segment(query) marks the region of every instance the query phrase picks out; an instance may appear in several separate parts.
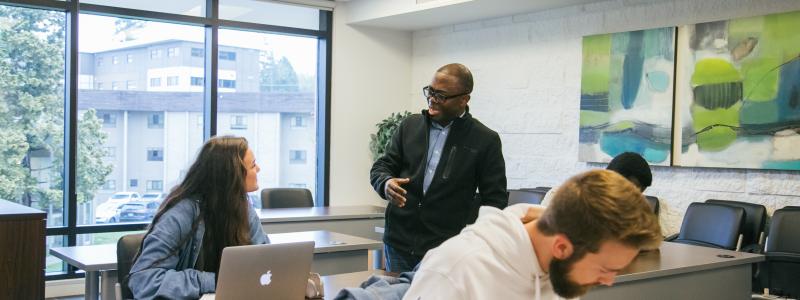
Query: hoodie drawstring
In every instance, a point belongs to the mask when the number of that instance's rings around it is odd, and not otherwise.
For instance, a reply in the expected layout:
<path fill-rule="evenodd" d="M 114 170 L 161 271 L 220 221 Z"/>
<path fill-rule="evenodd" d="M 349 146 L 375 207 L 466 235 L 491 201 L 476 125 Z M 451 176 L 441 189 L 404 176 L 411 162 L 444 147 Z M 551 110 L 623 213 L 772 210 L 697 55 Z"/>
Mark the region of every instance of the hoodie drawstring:
<path fill-rule="evenodd" d="M 535 281 L 535 299 L 537 300 L 541 300 L 541 289 L 540 276 L 537 275 Z"/>

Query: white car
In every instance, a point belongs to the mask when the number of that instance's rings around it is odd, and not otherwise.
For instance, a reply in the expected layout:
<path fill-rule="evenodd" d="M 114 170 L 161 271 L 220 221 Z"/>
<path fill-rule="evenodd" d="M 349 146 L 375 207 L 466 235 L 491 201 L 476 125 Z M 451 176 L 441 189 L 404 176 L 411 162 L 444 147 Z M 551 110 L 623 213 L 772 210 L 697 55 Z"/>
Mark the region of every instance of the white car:
<path fill-rule="evenodd" d="M 163 198 L 167 195 L 165 193 L 157 192 L 153 192 L 149 193 L 145 193 L 141 196 L 141 200 L 144 201 L 155 201 L 159 203 L 159 204 L 165 199 Z"/>
<path fill-rule="evenodd" d="M 107 201 L 97 206 L 95 210 L 95 223 L 113 223 L 117 222 L 117 210 L 123 205 L 131 201 L 138 200 L 140 199 L 140 195 L 135 192 L 117 192 L 110 197 Z"/>

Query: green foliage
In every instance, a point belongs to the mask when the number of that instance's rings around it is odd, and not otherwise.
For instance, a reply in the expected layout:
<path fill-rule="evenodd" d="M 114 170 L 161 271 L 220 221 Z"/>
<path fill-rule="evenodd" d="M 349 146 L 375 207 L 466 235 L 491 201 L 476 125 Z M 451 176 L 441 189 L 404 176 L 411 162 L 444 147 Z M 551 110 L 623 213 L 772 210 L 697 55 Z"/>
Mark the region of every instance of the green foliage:
<path fill-rule="evenodd" d="M 6 6 L 0 5 L 0 198 L 18 202 L 29 206 L 37 202 L 39 208 L 45 208 L 49 203 L 59 208 L 63 201 L 64 89 L 64 13 Z M 85 112 L 79 123 L 79 146 L 78 157 L 78 172 L 77 176 L 79 200 L 84 201 L 90 200 L 95 192 L 104 182 L 112 167 L 101 161 L 103 149 L 102 145 L 106 139 L 94 111 Z"/>
<path fill-rule="evenodd" d="M 298 77 L 290 61 L 286 57 L 282 57 L 277 63 L 270 57 L 267 61 L 262 61 L 260 66 L 261 70 L 260 87 L 261 92 L 298 92 L 299 88 Z"/>
<path fill-rule="evenodd" d="M 407 111 L 400 113 L 393 113 L 387 118 L 375 125 L 379 129 L 375 134 L 371 134 L 370 149 L 372 155 L 373 161 L 378 159 L 384 154 L 389 144 L 394 133 L 405 118 L 412 114 Z"/>

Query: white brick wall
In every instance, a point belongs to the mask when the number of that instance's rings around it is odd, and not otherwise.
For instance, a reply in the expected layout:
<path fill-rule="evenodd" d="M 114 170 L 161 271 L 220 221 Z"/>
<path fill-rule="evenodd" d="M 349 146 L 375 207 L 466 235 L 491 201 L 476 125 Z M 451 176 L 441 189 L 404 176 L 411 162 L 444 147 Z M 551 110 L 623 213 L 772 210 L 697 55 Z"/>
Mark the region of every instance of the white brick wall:
<path fill-rule="evenodd" d="M 475 116 L 501 134 L 510 188 L 556 185 L 571 175 L 590 168 L 604 168 L 604 164 L 577 162 L 579 103 L 581 65 L 581 37 L 587 35 L 687 24 L 789 11 L 800 10 L 800 1 L 786 0 L 616 0 L 498 18 L 413 32 L 412 76 L 413 96 L 410 106 L 416 111 L 425 107 L 420 88 L 428 83 L 436 68 L 449 62 L 461 62 L 471 68 L 475 77 L 475 89 L 470 106 Z M 800 205 L 800 173 L 792 172 L 696 168 L 654 167 L 654 184 L 646 193 L 662 198 L 661 219 L 666 235 L 677 232 L 686 209 L 691 202 L 713 198 L 753 202 L 765 205 L 770 212 L 787 205 Z"/>

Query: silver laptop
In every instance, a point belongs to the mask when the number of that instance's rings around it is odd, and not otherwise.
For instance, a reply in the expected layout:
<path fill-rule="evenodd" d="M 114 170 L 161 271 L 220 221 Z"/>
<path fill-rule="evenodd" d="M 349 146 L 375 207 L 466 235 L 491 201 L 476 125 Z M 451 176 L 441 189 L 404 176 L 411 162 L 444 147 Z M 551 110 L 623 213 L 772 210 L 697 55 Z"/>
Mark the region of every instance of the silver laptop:
<path fill-rule="evenodd" d="M 313 257 L 314 241 L 305 242 L 241 246 L 228 247 L 223 250 L 216 292 L 214 299 L 220 300 L 237 299 L 304 299 L 310 269 Z"/>

